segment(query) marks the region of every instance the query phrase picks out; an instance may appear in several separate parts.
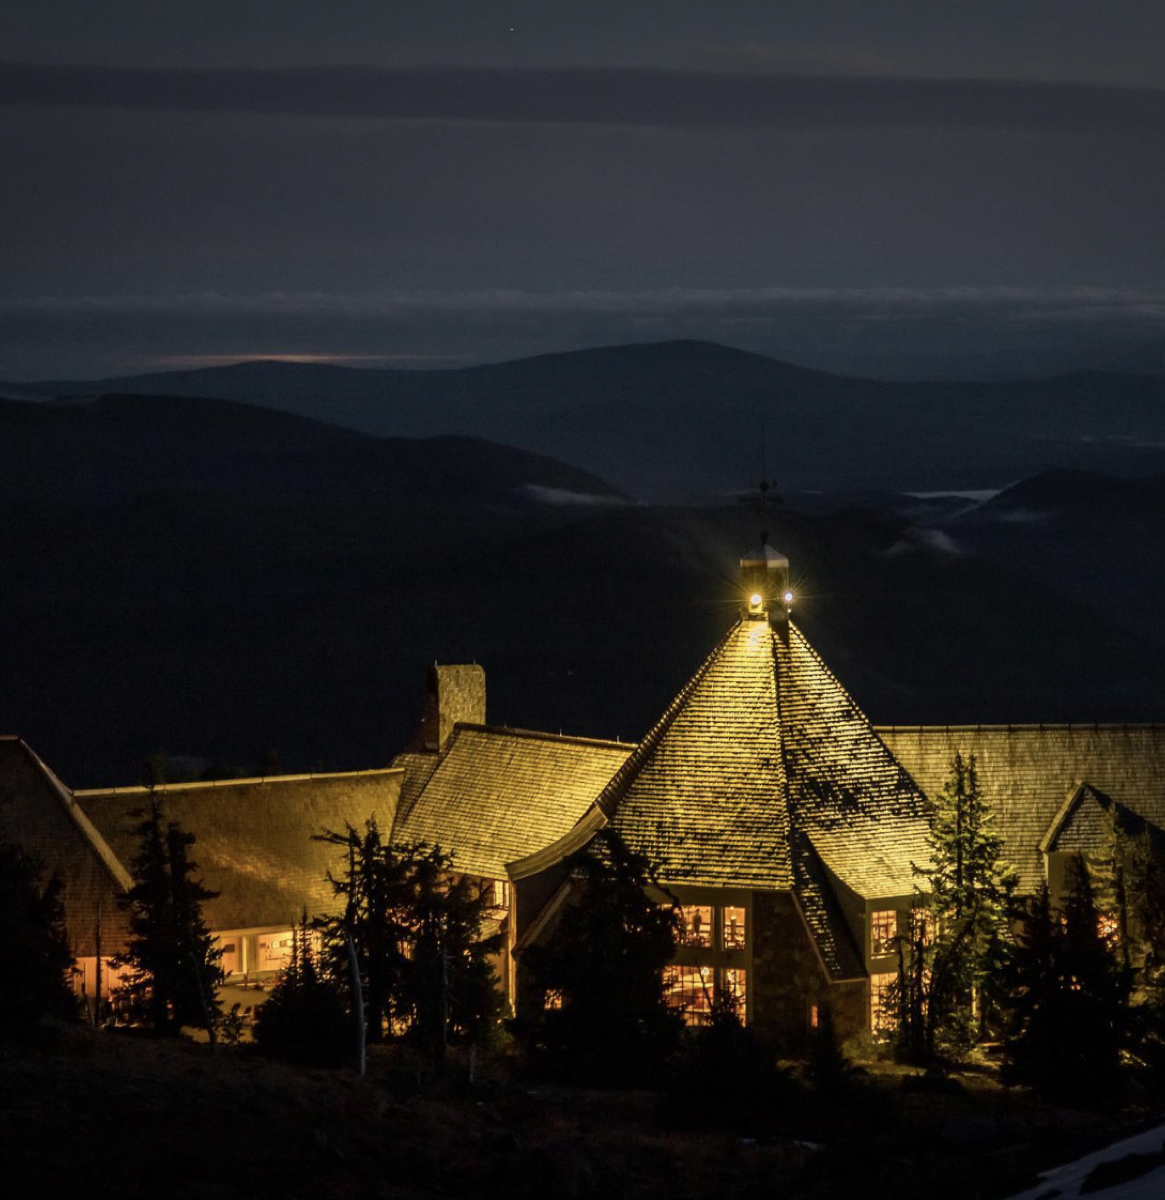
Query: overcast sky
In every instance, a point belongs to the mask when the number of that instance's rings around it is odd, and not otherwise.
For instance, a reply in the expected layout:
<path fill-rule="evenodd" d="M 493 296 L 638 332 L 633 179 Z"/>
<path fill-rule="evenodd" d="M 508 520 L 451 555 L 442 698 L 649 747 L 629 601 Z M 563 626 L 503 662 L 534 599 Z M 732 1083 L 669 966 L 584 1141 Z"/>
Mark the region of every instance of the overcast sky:
<path fill-rule="evenodd" d="M 321 356 L 359 364 L 454 365 L 607 342 L 700 336 L 822 367 L 887 376 L 1027 374 L 1086 366 L 1165 370 L 1165 5 L 1123 0 L 982 0 L 976 5 L 840 0 L 739 3 L 442 0 L 323 3 L 19 0 L 0 9 L 0 379 L 83 376 L 274 355 Z"/>

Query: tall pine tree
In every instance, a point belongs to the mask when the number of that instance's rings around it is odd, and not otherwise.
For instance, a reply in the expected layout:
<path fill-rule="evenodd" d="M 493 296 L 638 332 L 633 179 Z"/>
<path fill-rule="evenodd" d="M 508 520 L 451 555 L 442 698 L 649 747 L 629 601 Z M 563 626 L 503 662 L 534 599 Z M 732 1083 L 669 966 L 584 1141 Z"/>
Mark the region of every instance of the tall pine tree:
<path fill-rule="evenodd" d="M 5 981 L 0 988 L 0 1032 L 24 1032 L 45 1016 L 68 1018 L 76 1014 L 76 1005 L 68 980 L 73 963 L 66 932 L 60 879 L 55 875 L 44 881 L 41 861 L 21 848 L 0 839 L 0 919 L 4 932 Z"/>
<path fill-rule="evenodd" d="M 975 758 L 956 754 L 948 782 L 933 804 L 928 839 L 932 866 L 919 872 L 918 899 L 909 955 L 904 955 L 898 986 L 901 1006 L 908 1015 L 912 1056 L 933 1059 L 941 1053 L 961 1054 L 982 1034 L 994 1018 L 1000 996 L 1002 975 L 1010 940 L 1010 919 L 1017 874 L 1003 859 L 1002 837 L 995 831 L 992 810 L 980 787 Z"/>
<path fill-rule="evenodd" d="M 1045 885 L 1024 916 L 1009 974 L 1011 989 L 1004 1072 L 1005 1081 L 1030 1084 L 1048 1096 L 1063 1100 L 1094 1101 L 1112 1093 L 1119 1079 L 1120 1053 L 1128 1032 L 1129 971 L 1120 964 L 1110 939 L 1103 936 L 1087 870 L 1078 856 L 1069 862 L 1067 895 L 1061 910 L 1054 909 Z"/>
<path fill-rule="evenodd" d="M 202 915 L 202 903 L 218 895 L 206 889 L 196 876 L 197 865 L 188 854 L 196 839 L 173 821 L 165 821 L 160 800 L 152 794 L 149 808 L 136 830 L 140 847 L 132 865 L 134 884 L 122 901 L 129 914 L 130 938 L 125 952 L 114 961 L 127 975 L 122 989 L 136 1010 L 145 1014 L 155 1031 L 175 1036 L 184 1025 L 204 1026 L 212 1038 L 219 1010 L 217 991 L 223 979 L 221 956 Z"/>
<path fill-rule="evenodd" d="M 318 918 L 313 925 L 323 932 L 331 969 L 337 978 L 348 977 L 347 939 L 351 937 L 359 966 L 368 1041 L 379 1042 L 398 1035 L 415 1038 L 441 1053 L 449 1041 L 475 1042 L 486 1038 L 497 1023 L 501 1004 L 491 960 L 501 947 L 502 935 L 489 927 L 490 901 L 473 881 L 457 874 L 452 856 L 429 844 L 394 844 L 383 839 L 374 819 L 362 830 L 327 831 L 318 838 L 344 851 L 347 870 L 327 876 L 344 912 Z"/>
<path fill-rule="evenodd" d="M 546 1004 L 540 1015 L 527 1023 L 525 1033 L 530 1050 L 552 1073 L 598 1083 L 647 1082 L 678 1043 L 680 1019 L 665 1003 L 663 971 L 674 955 L 680 920 L 675 903 L 657 903 L 647 889 L 659 886 L 652 863 L 632 850 L 608 827 L 568 861 L 575 893 L 548 942 L 529 946 L 522 954 L 528 981 Z"/>

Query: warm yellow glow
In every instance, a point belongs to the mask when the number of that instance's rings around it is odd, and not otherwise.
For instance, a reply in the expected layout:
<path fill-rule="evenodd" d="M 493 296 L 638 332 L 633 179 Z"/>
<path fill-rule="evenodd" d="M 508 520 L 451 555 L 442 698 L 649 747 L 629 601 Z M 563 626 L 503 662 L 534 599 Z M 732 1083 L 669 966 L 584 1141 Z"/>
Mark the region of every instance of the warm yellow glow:
<path fill-rule="evenodd" d="M 786 604 L 791 604 L 794 599 L 794 594 L 791 590 L 785 592 L 783 599 Z"/>
<path fill-rule="evenodd" d="M 750 598 L 750 604 L 754 607 L 759 607 L 762 602 L 762 596 L 758 593 L 754 593 Z"/>

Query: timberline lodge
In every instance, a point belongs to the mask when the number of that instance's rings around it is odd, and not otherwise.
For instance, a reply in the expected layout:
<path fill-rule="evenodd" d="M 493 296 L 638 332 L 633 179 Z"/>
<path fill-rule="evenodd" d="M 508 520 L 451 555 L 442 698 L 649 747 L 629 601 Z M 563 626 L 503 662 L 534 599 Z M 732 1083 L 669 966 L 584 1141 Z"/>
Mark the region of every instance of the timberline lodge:
<path fill-rule="evenodd" d="M 512 1011 L 546 1003 L 522 975 L 523 949 L 552 936 L 565 906 L 585 902 L 570 869 L 571 856 L 607 827 L 658 866 L 659 883 L 682 908 L 682 935 L 666 980 L 669 999 L 692 1025 L 704 1021 L 717 997 L 731 998 L 747 1022 L 794 1045 L 808 1036 L 825 1004 L 841 1037 L 882 1025 L 886 992 L 895 974 L 895 939 L 904 929 L 927 858 L 927 810 L 948 779 L 954 756 L 972 756 L 1021 891 L 1062 890 L 1066 860 L 1099 847 L 1113 820 L 1165 828 L 1165 724 L 874 727 L 790 618 L 789 561 L 764 541 L 741 561 L 741 613 L 638 744 L 488 725 L 484 670 L 477 665 L 434 665 L 427 675 L 425 714 L 416 743 L 382 769 L 158 785 L 164 813 L 197 837 L 196 858 L 207 886 L 220 894 L 204 906 L 230 982 L 273 980 L 289 953 L 292 923 L 302 914 L 329 911 L 334 849 L 311 835 L 375 820 L 395 841 L 436 843 L 453 855 L 456 871 L 479 882 L 506 940 L 495 969 Z M 0 834 L 34 852 L 61 878 L 78 991 L 90 999 L 108 994 L 116 979 L 109 961 L 126 943 L 126 915 L 118 901 L 130 886 L 136 827 L 150 791 L 144 787 L 71 790 L 19 736 L 0 737 Z"/>

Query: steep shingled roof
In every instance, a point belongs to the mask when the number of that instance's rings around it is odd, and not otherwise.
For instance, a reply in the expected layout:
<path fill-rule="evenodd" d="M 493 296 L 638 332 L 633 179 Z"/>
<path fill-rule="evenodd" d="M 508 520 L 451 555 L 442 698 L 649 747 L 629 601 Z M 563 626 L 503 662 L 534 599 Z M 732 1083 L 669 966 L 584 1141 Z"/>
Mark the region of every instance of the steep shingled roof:
<path fill-rule="evenodd" d="M 916 884 L 913 866 L 927 867 L 927 801 L 916 784 L 873 730 L 868 720 L 796 627 L 791 627 L 788 643 L 774 636 L 780 692 L 781 725 L 793 826 L 808 837 L 830 871 L 862 897 L 873 898 L 909 895 Z"/>
<path fill-rule="evenodd" d="M 1158 824 L 1148 820 L 1088 784 L 1082 784 L 1054 820 L 1040 847 L 1043 851 L 1076 853 L 1085 852 L 1107 853 L 1112 846 L 1114 829 L 1118 834 L 1135 838 L 1147 837 L 1159 853 L 1165 846 L 1165 830 Z"/>
<path fill-rule="evenodd" d="M 928 795 L 936 796 L 948 779 L 954 754 L 975 755 L 980 787 L 993 807 L 1008 859 L 1020 870 L 1020 891 L 1034 891 L 1044 877 L 1039 845 L 1069 798 L 1085 783 L 1156 825 L 1165 828 L 1165 725 L 1152 725 L 1059 725 L 1037 726 L 899 727 L 878 729 L 882 739 Z"/>
<path fill-rule="evenodd" d="M 740 621 L 719 644 L 642 743 L 626 767 L 597 801 L 626 843 L 658 864 L 666 883 L 787 889 L 792 886 L 788 821 L 772 631 L 766 620 Z"/>
<path fill-rule="evenodd" d="M 203 907 L 207 923 L 215 931 L 285 925 L 298 918 L 304 904 L 310 914 L 326 912 L 335 904 L 325 873 L 337 867 L 335 849 L 311 838 L 324 829 L 342 830 L 346 823 L 358 828 L 374 816 L 384 830 L 393 822 L 403 772 L 397 768 L 339 774 L 275 777 L 160 786 L 156 790 L 165 815 L 196 836 L 193 855 L 206 886 L 223 894 Z M 136 827 L 150 795 L 147 788 L 77 791 L 76 802 L 128 869 L 137 851 Z"/>
<path fill-rule="evenodd" d="M 68 917 L 68 934 L 72 952 L 78 957 L 95 955 L 98 935 L 107 953 L 120 946 L 127 933 L 127 922 L 116 901 L 132 883 L 125 869 L 101 835 L 75 803 L 71 793 L 24 741 L 18 737 L 0 736 L 0 835 L 40 858 L 48 875 L 56 872 L 62 883 L 62 898 Z"/>
<path fill-rule="evenodd" d="M 557 844 L 510 865 L 515 879 L 533 874 L 580 848 L 594 830 L 609 822 L 629 845 L 659 865 L 661 880 L 667 884 L 793 891 L 829 974 L 835 979 L 862 977 L 861 957 L 821 864 L 860 896 L 872 898 L 909 895 L 914 887 L 914 864 L 926 865 L 927 799 L 870 727 L 869 722 L 795 627 L 777 633 L 766 620 L 740 620 L 724 637 L 596 800 L 585 819 Z"/>
<path fill-rule="evenodd" d="M 912 863 L 925 864 L 926 799 L 872 730 L 867 719 L 794 626 L 785 638 L 762 620 L 744 620 L 730 631 L 598 801 L 627 842 L 659 863 L 667 883 L 786 889 L 794 885 L 794 859 L 809 852 L 807 837 L 828 868 L 859 895 L 873 897 L 910 894 L 914 881 Z"/>
<path fill-rule="evenodd" d="M 632 745 L 479 725 L 459 724 L 425 784 L 392 831 L 396 840 L 433 842 L 453 854 L 456 868 L 466 873 L 492 878 L 507 879 L 505 863 L 536 852 L 566 834 L 588 809 L 600 791 L 631 754 Z"/>

